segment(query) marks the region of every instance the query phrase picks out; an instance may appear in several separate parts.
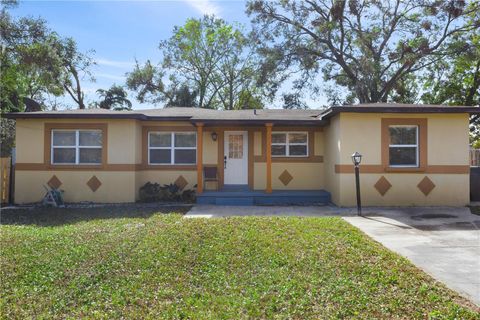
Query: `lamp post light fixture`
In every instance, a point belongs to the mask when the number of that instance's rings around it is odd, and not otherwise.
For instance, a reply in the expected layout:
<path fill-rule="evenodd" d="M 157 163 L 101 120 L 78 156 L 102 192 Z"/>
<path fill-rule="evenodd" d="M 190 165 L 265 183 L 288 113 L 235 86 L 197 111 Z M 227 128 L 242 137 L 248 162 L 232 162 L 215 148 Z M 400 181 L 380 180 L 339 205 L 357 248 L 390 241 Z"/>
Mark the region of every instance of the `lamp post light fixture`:
<path fill-rule="evenodd" d="M 213 141 L 217 141 L 217 138 L 218 136 L 216 132 L 212 132 L 211 135 L 211 137 Z"/>
<path fill-rule="evenodd" d="M 359 152 L 355 152 L 351 157 L 352 157 L 352 161 L 354 165 L 355 173 L 356 190 L 357 204 L 357 213 L 360 217 L 362 215 L 361 206 L 360 185 L 359 170 L 359 166 L 361 162 L 362 156 Z"/>

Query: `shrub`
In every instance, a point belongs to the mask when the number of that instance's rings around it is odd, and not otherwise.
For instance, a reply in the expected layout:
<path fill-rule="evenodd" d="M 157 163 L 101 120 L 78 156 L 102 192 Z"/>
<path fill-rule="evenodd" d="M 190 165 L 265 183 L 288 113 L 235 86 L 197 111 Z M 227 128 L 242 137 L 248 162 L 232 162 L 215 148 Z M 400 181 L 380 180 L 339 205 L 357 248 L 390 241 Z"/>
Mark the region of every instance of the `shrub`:
<path fill-rule="evenodd" d="M 195 189 L 186 189 L 182 191 L 176 184 L 172 183 L 161 186 L 157 183 L 148 182 L 139 189 L 139 202 L 155 202 L 159 201 L 172 202 L 184 202 L 191 203 L 195 201 Z"/>

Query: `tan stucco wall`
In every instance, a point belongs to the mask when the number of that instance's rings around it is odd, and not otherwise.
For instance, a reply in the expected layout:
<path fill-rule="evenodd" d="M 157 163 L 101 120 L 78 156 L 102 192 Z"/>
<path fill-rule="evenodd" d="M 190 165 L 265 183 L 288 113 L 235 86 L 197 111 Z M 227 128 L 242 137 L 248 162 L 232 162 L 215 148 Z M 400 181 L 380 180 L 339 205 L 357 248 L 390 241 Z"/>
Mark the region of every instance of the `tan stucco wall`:
<path fill-rule="evenodd" d="M 361 190 L 362 204 L 368 206 L 463 206 L 469 203 L 469 174 L 404 174 L 393 173 L 391 174 L 361 174 Z M 356 206 L 355 180 L 353 174 L 340 174 L 340 182 L 341 190 L 338 205 L 345 206 Z M 382 197 L 374 187 L 375 184 L 382 175 L 392 184 L 391 189 Z M 418 183 L 426 176 L 437 186 L 426 197 L 417 187 Z"/>
<path fill-rule="evenodd" d="M 272 163 L 272 186 L 273 190 L 319 190 L 325 188 L 324 181 L 324 167 L 322 163 Z M 286 170 L 292 177 L 292 180 L 285 186 L 278 177 Z"/>
<path fill-rule="evenodd" d="M 325 146 L 324 137 L 324 133 L 322 132 L 315 132 L 314 135 L 314 143 L 315 141 L 314 148 L 314 155 L 317 156 L 323 156 L 324 154 L 324 144 Z"/>
<path fill-rule="evenodd" d="M 18 119 L 16 122 L 16 161 L 22 163 L 44 163 L 44 122 L 36 120 L 24 120 Z"/>
<path fill-rule="evenodd" d="M 206 165 L 216 165 L 218 161 L 218 138 L 215 142 L 211 137 L 211 132 L 204 132 L 203 137 L 203 163 Z"/>
<path fill-rule="evenodd" d="M 381 165 L 381 118 L 428 118 L 428 165 L 468 165 L 468 116 L 464 114 L 368 114 L 343 113 L 332 118 L 322 132 L 315 132 L 314 156 L 323 156 L 324 162 L 273 162 L 272 167 L 272 186 L 274 190 L 302 190 L 325 189 L 331 193 L 333 202 L 342 206 L 351 206 L 355 204 L 354 176 L 350 173 L 335 173 L 335 165 L 351 165 L 351 154 L 355 151 L 361 152 L 364 157 L 361 165 Z M 137 170 L 129 169 L 130 171 L 20 170 L 16 171 L 15 199 L 17 203 L 28 203 L 40 201 L 45 193 L 43 187 L 54 174 L 62 181 L 61 189 L 65 190 L 65 199 L 69 202 L 87 201 L 102 202 L 130 202 L 138 199 L 138 188 L 149 181 L 164 184 L 173 183 L 181 174 L 189 183 L 186 188 L 191 189 L 197 182 L 197 174 L 195 170 Z M 469 199 L 469 174 L 392 173 L 361 173 L 363 205 L 466 205 Z M 44 123 L 108 123 L 108 164 L 140 164 L 142 160 L 142 126 L 185 126 L 193 128 L 190 123 L 166 122 L 141 122 L 133 120 L 72 120 L 47 119 L 43 120 L 17 120 L 17 163 L 40 164 L 44 163 Z M 216 164 L 218 157 L 218 144 L 223 141 L 212 142 L 210 131 L 205 131 L 204 136 L 203 164 Z M 254 190 L 266 190 L 266 162 L 255 162 L 253 180 Z M 383 174 L 393 186 L 383 198 L 373 186 Z M 416 186 L 425 176 L 429 177 L 436 186 L 427 197 Z M 260 131 L 255 131 L 253 148 L 255 157 L 262 154 L 262 137 Z M 94 174 L 103 184 L 96 192 L 91 192 L 86 183 Z M 278 178 L 285 169 L 293 176 L 293 180 L 285 187 Z"/>
<path fill-rule="evenodd" d="M 262 132 L 260 131 L 255 131 L 254 134 L 254 155 L 257 156 L 258 156 L 262 155 Z"/>
<path fill-rule="evenodd" d="M 264 162 L 256 162 L 258 163 L 254 163 L 254 189 L 257 190 L 265 190 L 266 188 L 266 163 Z"/>
<path fill-rule="evenodd" d="M 333 118 L 326 130 L 326 179 L 327 190 L 331 192 L 333 202 L 342 206 L 351 206 L 356 204 L 354 177 L 353 173 L 334 173 L 334 164 L 351 165 L 351 154 L 358 150 L 363 156 L 361 165 L 381 165 L 381 118 L 427 118 L 428 140 L 428 165 L 468 165 L 468 114 L 375 114 L 343 113 Z M 440 205 L 465 205 L 469 203 L 469 174 L 459 174 L 397 173 L 386 172 L 382 173 L 361 173 L 361 185 L 362 201 L 364 205 L 382 206 L 401 205 L 405 206 Z M 373 186 L 382 175 L 392 184 L 392 188 L 382 197 Z M 436 186 L 427 197 L 416 187 L 426 175 Z M 338 150 L 338 157 L 330 155 Z"/>
<path fill-rule="evenodd" d="M 448 165 L 461 165 L 468 164 L 468 130 L 469 120 L 467 114 L 389 114 L 343 113 L 339 115 L 340 121 L 340 138 L 341 143 L 340 156 L 340 164 L 351 164 L 351 156 L 356 150 L 363 154 L 362 164 L 381 164 L 381 118 L 428 118 L 428 164 L 433 165 L 445 164 Z"/>
<path fill-rule="evenodd" d="M 340 151 L 341 147 L 340 134 L 340 121 L 339 117 L 335 117 L 330 120 L 330 125 L 324 128 L 324 140 L 325 144 L 324 163 L 325 185 L 326 190 L 330 192 L 333 203 L 340 203 L 340 178 L 338 174 L 335 174 L 335 164 L 340 163 Z"/>
<path fill-rule="evenodd" d="M 89 172 L 85 171 L 16 171 L 15 176 L 15 202 L 21 204 L 38 202 L 42 200 L 46 192 L 44 187 L 54 174 L 62 183 L 59 189 L 64 190 L 64 200 L 67 202 L 77 202 L 88 201 L 102 203 L 108 203 L 135 202 L 135 172 L 118 172 L 96 171 Z M 88 186 L 87 183 L 92 176 L 96 176 L 102 184 L 94 193 Z"/>
<path fill-rule="evenodd" d="M 113 164 L 129 164 L 138 163 L 137 147 L 136 144 L 137 143 L 138 125 L 137 121 L 127 120 L 119 120 L 108 122 L 108 163 Z"/>

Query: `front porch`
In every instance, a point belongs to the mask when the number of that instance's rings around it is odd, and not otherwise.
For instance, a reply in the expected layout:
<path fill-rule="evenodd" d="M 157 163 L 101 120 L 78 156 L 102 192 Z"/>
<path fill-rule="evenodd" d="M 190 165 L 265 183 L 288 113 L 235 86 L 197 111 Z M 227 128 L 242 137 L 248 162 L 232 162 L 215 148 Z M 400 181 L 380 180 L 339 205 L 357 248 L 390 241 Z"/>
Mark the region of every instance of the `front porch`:
<path fill-rule="evenodd" d="M 326 205 L 331 202 L 330 193 L 324 190 L 273 190 L 272 192 L 268 192 L 259 190 L 249 190 L 248 186 L 228 185 L 224 185 L 220 191 L 205 191 L 197 196 L 197 204 L 233 205 L 241 206 L 256 205 Z"/>

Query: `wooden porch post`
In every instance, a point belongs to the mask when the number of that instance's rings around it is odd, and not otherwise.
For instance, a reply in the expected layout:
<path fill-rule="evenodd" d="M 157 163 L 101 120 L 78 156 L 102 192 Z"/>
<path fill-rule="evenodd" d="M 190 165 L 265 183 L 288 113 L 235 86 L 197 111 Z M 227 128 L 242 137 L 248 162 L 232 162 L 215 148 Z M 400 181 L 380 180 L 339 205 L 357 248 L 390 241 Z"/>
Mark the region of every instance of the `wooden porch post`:
<path fill-rule="evenodd" d="M 197 194 L 201 194 L 203 191 L 203 123 L 198 123 L 196 124 L 197 128 Z"/>
<path fill-rule="evenodd" d="M 272 128 L 273 124 L 271 123 L 267 123 L 265 124 L 266 128 L 266 192 L 268 193 L 272 193 L 272 173 L 271 169 L 272 159 L 271 151 L 272 135 Z"/>

